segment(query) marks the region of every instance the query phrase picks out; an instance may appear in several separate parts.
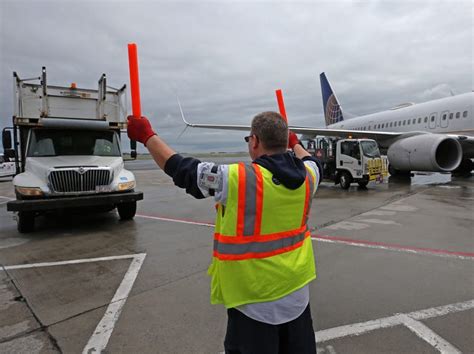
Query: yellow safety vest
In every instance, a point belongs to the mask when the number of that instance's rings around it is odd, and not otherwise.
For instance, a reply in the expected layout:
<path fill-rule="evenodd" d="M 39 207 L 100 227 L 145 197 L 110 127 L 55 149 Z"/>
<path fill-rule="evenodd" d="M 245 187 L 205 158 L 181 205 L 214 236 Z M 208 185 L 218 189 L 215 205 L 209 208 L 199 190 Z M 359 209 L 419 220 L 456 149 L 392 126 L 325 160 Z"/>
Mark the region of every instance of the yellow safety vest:
<path fill-rule="evenodd" d="M 311 239 L 307 224 L 316 179 L 313 171 L 308 167 L 305 183 L 293 191 L 273 179 L 272 173 L 265 168 L 254 163 L 250 165 L 241 163 L 229 165 L 227 205 L 217 204 L 217 213 L 215 226 L 213 258 L 208 273 L 211 277 L 211 304 L 222 303 L 228 308 L 250 303 L 273 301 L 283 297 L 301 288 L 316 278 L 316 272 Z"/>

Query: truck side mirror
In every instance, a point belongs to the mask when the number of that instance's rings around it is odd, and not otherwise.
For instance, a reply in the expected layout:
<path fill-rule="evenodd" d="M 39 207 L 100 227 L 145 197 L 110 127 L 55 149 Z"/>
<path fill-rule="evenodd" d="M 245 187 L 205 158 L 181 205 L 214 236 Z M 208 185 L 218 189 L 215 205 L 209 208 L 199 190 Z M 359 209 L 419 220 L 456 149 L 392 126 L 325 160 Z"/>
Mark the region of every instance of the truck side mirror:
<path fill-rule="evenodd" d="M 12 149 L 12 139 L 11 132 L 6 130 L 6 128 L 4 128 L 2 132 L 2 142 L 4 150 L 7 150 Z"/>

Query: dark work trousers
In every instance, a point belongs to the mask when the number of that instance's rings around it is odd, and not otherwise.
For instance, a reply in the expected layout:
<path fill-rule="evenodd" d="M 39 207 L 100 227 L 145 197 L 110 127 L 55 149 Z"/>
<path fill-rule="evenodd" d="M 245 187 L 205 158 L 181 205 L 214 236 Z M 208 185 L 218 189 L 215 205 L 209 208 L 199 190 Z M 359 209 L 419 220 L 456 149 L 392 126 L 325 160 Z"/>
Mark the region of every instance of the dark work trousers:
<path fill-rule="evenodd" d="M 278 325 L 272 325 L 251 319 L 236 309 L 228 309 L 228 323 L 224 346 L 226 354 L 316 354 L 316 347 L 315 334 L 313 328 L 309 303 L 303 313 L 296 319 L 286 323 Z"/>

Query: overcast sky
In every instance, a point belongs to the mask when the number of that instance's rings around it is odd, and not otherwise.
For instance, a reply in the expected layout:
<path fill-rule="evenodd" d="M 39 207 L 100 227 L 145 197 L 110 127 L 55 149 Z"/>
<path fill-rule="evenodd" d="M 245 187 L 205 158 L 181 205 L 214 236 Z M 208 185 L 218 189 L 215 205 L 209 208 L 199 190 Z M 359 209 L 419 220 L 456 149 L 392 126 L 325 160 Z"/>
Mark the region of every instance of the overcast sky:
<path fill-rule="evenodd" d="M 178 91 L 186 118 L 191 122 L 248 124 L 255 114 L 267 110 L 278 110 L 274 90 L 282 88 L 290 125 L 324 126 L 319 78 L 319 73 L 325 71 L 345 111 L 358 115 L 384 110 L 406 101 L 419 102 L 473 90 L 473 62 L 473 1 L 339 1 L 285 2 L 221 1 L 217 2 L 79 1 L 0 0 L 0 126 L 10 125 L 12 113 L 12 72 L 17 71 L 21 78 L 39 76 L 42 66 L 47 66 L 49 84 L 66 85 L 75 81 L 79 87 L 95 88 L 101 74 L 106 72 L 109 85 L 119 87 L 129 83 L 127 43 L 136 42 L 138 46 L 142 103 L 142 112 L 149 117 L 158 133 L 177 151 L 245 151 L 244 133 L 195 129 L 190 128 L 178 139 L 183 127 L 175 95 Z"/>

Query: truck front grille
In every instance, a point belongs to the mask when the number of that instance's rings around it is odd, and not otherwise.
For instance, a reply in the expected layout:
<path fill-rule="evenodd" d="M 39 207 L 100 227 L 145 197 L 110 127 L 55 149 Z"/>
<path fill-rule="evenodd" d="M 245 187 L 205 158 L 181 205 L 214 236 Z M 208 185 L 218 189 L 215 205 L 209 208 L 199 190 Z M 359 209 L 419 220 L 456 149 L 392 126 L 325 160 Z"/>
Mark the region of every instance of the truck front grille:
<path fill-rule="evenodd" d="M 110 184 L 111 180 L 111 175 L 109 169 L 96 169 L 82 170 L 61 170 L 51 171 L 48 178 L 51 189 L 55 192 L 95 192 L 98 186 L 105 186 Z"/>

